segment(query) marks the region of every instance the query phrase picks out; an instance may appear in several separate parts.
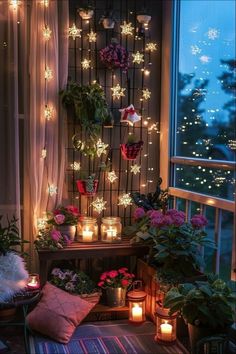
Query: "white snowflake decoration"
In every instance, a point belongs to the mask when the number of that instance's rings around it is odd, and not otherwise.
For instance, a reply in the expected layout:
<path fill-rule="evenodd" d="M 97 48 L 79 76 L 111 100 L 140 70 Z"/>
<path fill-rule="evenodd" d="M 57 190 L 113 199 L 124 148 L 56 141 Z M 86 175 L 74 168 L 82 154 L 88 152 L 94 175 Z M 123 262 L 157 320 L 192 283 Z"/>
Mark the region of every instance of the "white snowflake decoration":
<path fill-rule="evenodd" d="M 99 158 L 102 154 L 106 154 L 107 152 L 106 150 L 109 145 L 104 143 L 101 139 L 99 139 L 96 144 L 96 153 Z"/>
<path fill-rule="evenodd" d="M 210 57 L 206 55 L 203 55 L 199 58 L 202 64 L 206 64 L 210 62 L 211 60 L 211 58 Z"/>
<path fill-rule="evenodd" d="M 127 206 L 132 205 L 132 199 L 130 195 L 130 193 L 126 193 L 128 194 L 124 194 L 118 197 L 119 201 L 118 205 L 123 206 L 126 208 Z"/>
<path fill-rule="evenodd" d="M 209 28 L 208 32 L 207 33 L 208 38 L 212 40 L 214 40 L 218 38 L 219 36 L 219 30 L 218 30 L 215 28 Z"/>
<path fill-rule="evenodd" d="M 82 70 L 83 68 L 85 70 L 90 68 L 90 66 L 91 60 L 89 60 L 85 58 L 83 61 L 81 61 Z"/>
<path fill-rule="evenodd" d="M 52 196 L 56 194 L 57 194 L 57 187 L 52 184 L 53 185 L 49 185 L 48 190 L 49 194 L 51 195 L 49 196 Z"/>
<path fill-rule="evenodd" d="M 111 182 L 109 183 L 114 183 L 118 178 L 114 170 L 107 173 L 107 179 Z"/>
<path fill-rule="evenodd" d="M 120 99 L 120 97 L 124 97 L 125 96 L 124 92 L 126 89 L 121 87 L 118 83 L 117 85 L 111 88 L 112 93 L 112 97 L 114 97 L 116 99 Z"/>
<path fill-rule="evenodd" d="M 96 42 L 97 37 L 97 33 L 93 32 L 93 30 L 91 30 L 90 33 L 87 34 L 88 38 L 90 43 L 95 42 Z"/>
<path fill-rule="evenodd" d="M 194 55 L 200 54 L 201 53 L 201 49 L 196 45 L 191 45 L 191 53 Z"/>
<path fill-rule="evenodd" d="M 71 168 L 75 171 L 79 171 L 81 169 L 81 165 L 80 162 L 73 161 L 75 162 L 71 164 L 70 163 Z"/>
<path fill-rule="evenodd" d="M 141 166 L 136 164 L 132 165 L 130 169 L 131 173 L 133 173 L 135 175 L 139 173 L 140 173 Z"/>
<path fill-rule="evenodd" d="M 142 98 L 146 100 L 150 99 L 151 95 L 151 92 L 147 89 L 143 90 L 142 91 Z"/>
<path fill-rule="evenodd" d="M 104 210 L 106 210 L 105 204 L 106 206 L 107 201 L 104 201 L 102 196 L 100 199 L 99 197 L 97 198 L 92 202 L 90 206 L 93 206 L 95 211 L 99 213 L 99 214 Z"/>
<path fill-rule="evenodd" d="M 68 36 L 73 38 L 74 41 L 77 37 L 81 37 L 81 34 L 79 34 L 83 31 L 82 30 L 76 27 L 75 23 L 73 23 L 72 27 L 69 27 L 68 32 Z"/>
<path fill-rule="evenodd" d="M 128 24 L 125 20 L 123 23 L 123 25 L 120 25 L 121 29 L 121 34 L 128 35 L 133 35 L 133 33 L 134 27 L 133 27 L 131 22 L 129 23 Z"/>
<path fill-rule="evenodd" d="M 142 64 L 140 63 L 144 62 L 144 55 L 142 54 L 138 51 L 136 53 L 132 53 L 133 61 L 133 63 Z"/>

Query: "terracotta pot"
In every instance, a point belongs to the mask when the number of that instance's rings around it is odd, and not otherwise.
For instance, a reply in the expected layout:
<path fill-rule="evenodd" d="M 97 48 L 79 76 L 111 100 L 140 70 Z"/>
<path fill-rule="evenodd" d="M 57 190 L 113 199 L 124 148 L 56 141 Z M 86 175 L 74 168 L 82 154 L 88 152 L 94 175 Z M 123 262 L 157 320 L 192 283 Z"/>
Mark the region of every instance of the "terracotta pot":
<path fill-rule="evenodd" d="M 67 235 L 71 241 L 74 241 L 76 232 L 76 226 L 74 225 L 58 225 L 57 224 L 56 229 L 61 232 L 61 234 Z"/>
<path fill-rule="evenodd" d="M 88 187 L 87 180 L 77 180 L 76 182 L 78 190 L 81 195 L 84 195 L 90 197 L 94 196 L 97 192 L 98 186 L 98 182 L 99 182 L 96 178 L 93 183 L 93 187 L 92 190 L 88 190 Z"/>
<path fill-rule="evenodd" d="M 107 305 L 111 307 L 124 307 L 126 302 L 126 289 L 124 288 L 112 288 L 108 287 L 107 289 L 106 287 L 106 293 Z"/>
<path fill-rule="evenodd" d="M 142 147 L 143 143 L 143 141 L 139 141 L 139 142 L 131 144 L 121 144 L 120 147 L 122 156 L 124 160 L 135 160 L 137 157 Z"/>

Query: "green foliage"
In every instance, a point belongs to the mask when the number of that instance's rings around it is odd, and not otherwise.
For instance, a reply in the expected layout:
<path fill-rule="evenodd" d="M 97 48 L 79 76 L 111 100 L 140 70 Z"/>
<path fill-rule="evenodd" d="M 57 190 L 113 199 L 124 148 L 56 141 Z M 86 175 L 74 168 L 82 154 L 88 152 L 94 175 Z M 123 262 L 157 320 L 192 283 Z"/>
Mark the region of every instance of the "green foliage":
<path fill-rule="evenodd" d="M 138 140 L 134 134 L 129 134 L 127 138 L 127 145 L 131 145 L 136 144 L 139 140 L 139 138 Z"/>
<path fill-rule="evenodd" d="M 231 289 L 225 282 L 214 275 L 209 275 L 207 281 L 197 281 L 193 284 L 189 283 L 181 284 L 177 287 L 175 287 L 168 291 L 165 297 L 164 304 L 165 307 L 170 309 L 170 315 L 177 311 L 181 313 L 186 322 L 197 326 L 216 327 L 224 327 L 233 323 L 236 298 Z"/>
<path fill-rule="evenodd" d="M 17 224 L 17 220 L 14 215 L 10 221 L 7 217 L 7 226 L 3 226 L 2 224 L 2 220 L 3 216 L 1 214 L 0 219 L 0 253 L 4 254 L 9 251 L 11 251 L 14 246 L 19 246 L 23 244 L 23 243 L 27 243 L 27 241 L 21 239 L 19 232 L 19 230 Z"/>

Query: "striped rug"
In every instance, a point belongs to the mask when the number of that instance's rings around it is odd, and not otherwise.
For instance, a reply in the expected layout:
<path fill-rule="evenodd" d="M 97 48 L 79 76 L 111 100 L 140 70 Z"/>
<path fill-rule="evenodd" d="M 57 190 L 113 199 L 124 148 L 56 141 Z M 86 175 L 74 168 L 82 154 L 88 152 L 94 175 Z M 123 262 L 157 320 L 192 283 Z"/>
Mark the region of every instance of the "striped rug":
<path fill-rule="evenodd" d="M 139 326 L 132 326 L 126 321 L 108 321 L 104 322 L 88 323 L 78 326 L 69 343 L 65 345 L 60 344 L 42 336 L 38 336 L 30 337 L 30 354 L 169 354 L 187 354 L 189 353 L 179 341 L 173 346 L 164 346 L 156 343 L 154 339 L 155 333 L 155 327 L 153 323 L 148 321 Z"/>

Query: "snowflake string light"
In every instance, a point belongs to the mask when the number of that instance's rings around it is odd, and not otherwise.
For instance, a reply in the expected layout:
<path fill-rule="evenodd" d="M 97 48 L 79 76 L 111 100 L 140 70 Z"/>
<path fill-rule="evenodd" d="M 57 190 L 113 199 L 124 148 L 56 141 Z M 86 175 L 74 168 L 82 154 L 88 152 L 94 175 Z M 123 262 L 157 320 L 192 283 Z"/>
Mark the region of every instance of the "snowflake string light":
<path fill-rule="evenodd" d="M 207 34 L 208 38 L 212 40 L 214 40 L 218 38 L 219 36 L 219 30 L 218 30 L 215 28 L 209 28 Z"/>
<path fill-rule="evenodd" d="M 99 158 L 102 154 L 106 154 L 107 152 L 106 150 L 109 145 L 104 143 L 101 139 L 99 139 L 96 144 L 96 153 Z"/>
<path fill-rule="evenodd" d="M 152 52 L 157 50 L 157 44 L 153 42 L 150 42 L 146 44 L 145 50 L 148 51 Z"/>
<path fill-rule="evenodd" d="M 56 194 L 57 194 L 57 187 L 52 184 L 53 185 L 49 185 L 48 190 L 49 194 L 51 195 L 49 196 L 52 196 Z"/>
<path fill-rule="evenodd" d="M 211 58 L 210 57 L 206 55 L 203 55 L 199 58 L 202 64 L 206 64 L 210 62 Z"/>
<path fill-rule="evenodd" d="M 142 89 L 142 98 L 146 100 L 150 99 L 151 95 L 151 93 L 148 89 L 144 89 L 143 91 Z"/>
<path fill-rule="evenodd" d="M 141 166 L 136 164 L 132 165 L 130 169 L 131 173 L 133 173 L 135 175 L 139 173 L 140 173 Z"/>
<path fill-rule="evenodd" d="M 125 208 L 130 205 L 132 205 L 132 199 L 130 195 L 130 193 L 126 194 L 124 194 L 118 197 L 119 201 L 118 205 L 124 206 Z"/>
<path fill-rule="evenodd" d="M 51 120 L 53 113 L 53 108 L 47 105 L 45 105 L 44 111 L 44 115 L 45 119 L 49 121 L 50 120 Z"/>
<path fill-rule="evenodd" d="M 194 55 L 200 54 L 201 53 L 201 49 L 196 45 L 191 45 L 191 53 Z"/>
<path fill-rule="evenodd" d="M 229 149 L 236 150 L 236 140 L 228 140 L 228 146 L 231 148 Z"/>
<path fill-rule="evenodd" d="M 131 22 L 129 23 L 128 24 L 125 20 L 123 23 L 123 25 L 120 25 L 121 29 L 121 34 L 126 35 L 131 35 L 132 37 L 133 33 L 134 27 L 133 27 Z"/>
<path fill-rule="evenodd" d="M 102 196 L 101 198 L 100 198 L 97 198 L 92 202 L 90 206 L 93 206 L 96 212 L 100 213 L 99 214 L 104 210 L 106 210 L 105 204 L 106 206 L 107 201 L 104 201 Z"/>
<path fill-rule="evenodd" d="M 82 69 L 86 69 L 85 70 L 90 68 L 90 66 L 91 60 L 85 59 L 82 61 L 81 60 Z"/>
<path fill-rule="evenodd" d="M 116 175 L 114 170 L 112 171 L 107 173 L 107 179 L 111 182 L 109 183 L 114 183 L 116 179 L 118 179 L 117 175 Z"/>
<path fill-rule="evenodd" d="M 45 72 L 45 76 L 44 76 L 46 80 L 50 81 L 53 77 L 53 73 L 52 69 L 51 69 L 48 67 L 46 67 Z"/>
<path fill-rule="evenodd" d="M 93 30 L 91 30 L 90 33 L 87 34 L 88 38 L 90 43 L 95 42 L 96 42 L 97 33 L 93 32 Z"/>
<path fill-rule="evenodd" d="M 124 97 L 125 96 L 124 92 L 126 89 L 121 87 L 118 83 L 117 85 L 111 88 L 112 93 L 112 97 L 114 97 L 116 99 L 120 99 L 120 97 Z"/>
<path fill-rule="evenodd" d="M 45 40 L 46 41 L 47 41 L 51 38 L 51 34 L 52 32 L 48 26 L 46 24 L 45 27 L 43 29 L 43 36 Z"/>
<path fill-rule="evenodd" d="M 47 151 L 44 147 L 44 150 L 43 148 L 41 152 L 41 156 L 44 160 L 45 159 L 47 155 Z"/>
<path fill-rule="evenodd" d="M 138 51 L 137 52 L 132 54 L 133 59 L 133 63 L 135 63 L 139 64 L 143 62 L 144 62 L 144 55 L 142 54 Z"/>
<path fill-rule="evenodd" d="M 75 171 L 79 171 L 81 169 L 81 165 L 80 162 L 73 161 L 75 162 L 71 164 L 70 163 L 71 168 Z"/>
<path fill-rule="evenodd" d="M 73 23 L 72 27 L 69 27 L 68 32 L 68 36 L 73 38 L 74 41 L 77 37 L 79 37 L 80 39 L 81 35 L 80 32 L 81 34 L 82 30 L 76 27 L 75 23 Z"/>

